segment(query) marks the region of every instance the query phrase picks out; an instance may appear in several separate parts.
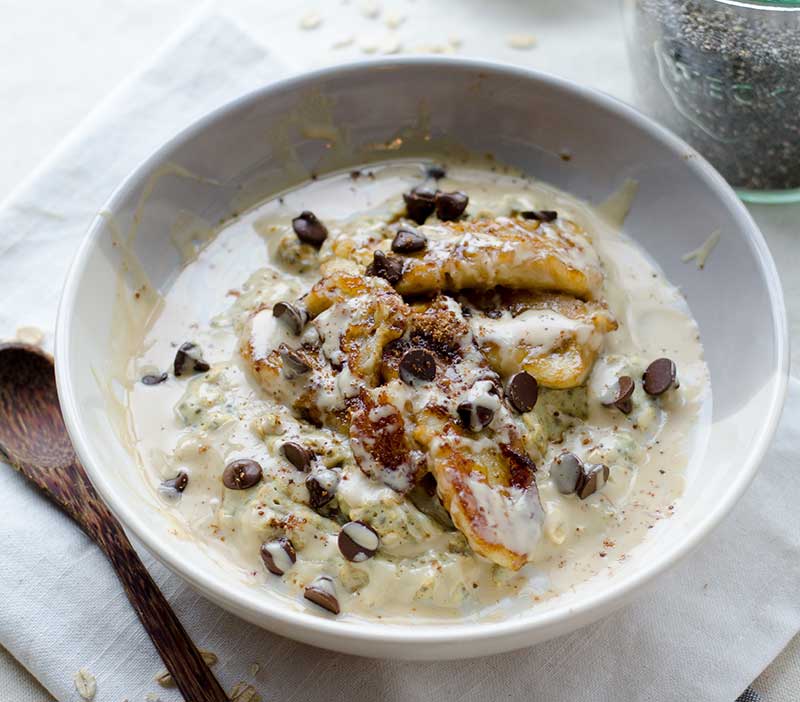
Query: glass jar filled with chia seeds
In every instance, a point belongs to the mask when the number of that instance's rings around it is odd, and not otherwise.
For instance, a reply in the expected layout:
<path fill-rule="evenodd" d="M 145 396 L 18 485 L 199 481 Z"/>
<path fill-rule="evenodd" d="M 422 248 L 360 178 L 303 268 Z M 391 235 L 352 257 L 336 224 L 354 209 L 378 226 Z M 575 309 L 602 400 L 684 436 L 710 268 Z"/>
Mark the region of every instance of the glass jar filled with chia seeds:
<path fill-rule="evenodd" d="M 765 202 L 800 201 L 800 0 L 623 0 L 627 41 L 639 107 L 686 140 L 712 163 L 745 200 Z"/>

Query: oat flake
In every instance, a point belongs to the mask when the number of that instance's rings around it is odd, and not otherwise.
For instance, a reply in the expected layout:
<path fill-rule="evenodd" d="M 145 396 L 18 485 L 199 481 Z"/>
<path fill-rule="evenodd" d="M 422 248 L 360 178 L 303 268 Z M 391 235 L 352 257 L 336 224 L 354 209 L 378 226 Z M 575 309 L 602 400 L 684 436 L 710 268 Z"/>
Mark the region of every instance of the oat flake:
<path fill-rule="evenodd" d="M 230 694 L 230 702 L 262 702 L 263 698 L 253 686 L 243 681 L 241 681 L 235 685 Z"/>
<path fill-rule="evenodd" d="M 40 345 L 44 339 L 44 332 L 36 326 L 21 326 L 16 331 L 16 339 L 21 342 L 33 345 Z"/>
<path fill-rule="evenodd" d="M 154 679 L 160 686 L 168 688 L 175 686 L 175 682 L 168 671 L 165 669 L 157 674 Z M 198 649 L 205 663 L 210 667 L 216 664 L 218 657 L 213 652 L 202 649 Z"/>
<path fill-rule="evenodd" d="M 525 50 L 533 48 L 536 44 L 536 38 L 530 34 L 512 34 L 507 39 L 507 43 L 510 48 L 521 50 Z"/>
<path fill-rule="evenodd" d="M 318 13 L 312 11 L 305 15 L 300 21 L 299 25 L 301 29 L 306 30 L 312 30 L 318 28 L 322 21 L 322 19 Z"/>
<path fill-rule="evenodd" d="M 333 43 L 331 47 L 333 49 L 338 49 L 345 48 L 352 45 L 355 41 L 355 37 L 353 35 L 349 35 L 338 40 Z"/>
<path fill-rule="evenodd" d="M 89 671 L 82 667 L 75 675 L 74 680 L 75 687 L 82 699 L 89 701 L 93 700 L 96 694 L 97 687 L 95 678 Z"/>
<path fill-rule="evenodd" d="M 370 19 L 375 19 L 381 14 L 381 5 L 375 0 L 363 0 L 360 7 L 363 16 Z"/>
<path fill-rule="evenodd" d="M 396 29 L 402 25 L 407 18 L 403 15 L 392 13 L 387 16 L 385 20 L 386 26 L 390 29 Z"/>

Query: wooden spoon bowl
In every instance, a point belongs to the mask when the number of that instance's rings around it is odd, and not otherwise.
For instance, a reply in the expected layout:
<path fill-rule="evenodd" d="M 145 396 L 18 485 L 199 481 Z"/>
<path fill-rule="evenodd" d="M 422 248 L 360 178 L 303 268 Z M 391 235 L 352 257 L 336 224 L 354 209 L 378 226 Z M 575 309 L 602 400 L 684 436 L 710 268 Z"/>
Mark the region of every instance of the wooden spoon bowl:
<path fill-rule="evenodd" d="M 70 441 L 59 406 L 52 358 L 39 348 L 25 344 L 0 344 L 0 454 L 72 518 L 95 541 L 111 562 L 133 606 L 181 693 L 188 702 L 226 702 L 227 697 L 165 598 L 152 579 L 133 548 L 122 527 L 97 494 L 80 464 Z"/>

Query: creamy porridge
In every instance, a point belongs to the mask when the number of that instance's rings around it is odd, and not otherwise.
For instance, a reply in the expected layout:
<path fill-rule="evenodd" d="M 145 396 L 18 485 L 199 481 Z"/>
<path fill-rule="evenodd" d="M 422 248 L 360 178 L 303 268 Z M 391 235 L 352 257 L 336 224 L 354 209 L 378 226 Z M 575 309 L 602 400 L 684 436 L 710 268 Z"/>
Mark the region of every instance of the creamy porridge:
<path fill-rule="evenodd" d="M 711 394 L 697 330 L 681 295 L 612 221 L 587 204 L 544 184 L 495 168 L 398 162 L 311 181 L 228 222 L 180 273 L 151 322 L 134 360 L 128 410 L 143 474 L 186 537 L 198 541 L 236 578 L 283 594 L 329 616 L 427 620 L 499 614 L 517 601 L 529 606 L 557 595 L 630 556 L 652 526 L 675 510 L 694 433 L 707 414 Z"/>

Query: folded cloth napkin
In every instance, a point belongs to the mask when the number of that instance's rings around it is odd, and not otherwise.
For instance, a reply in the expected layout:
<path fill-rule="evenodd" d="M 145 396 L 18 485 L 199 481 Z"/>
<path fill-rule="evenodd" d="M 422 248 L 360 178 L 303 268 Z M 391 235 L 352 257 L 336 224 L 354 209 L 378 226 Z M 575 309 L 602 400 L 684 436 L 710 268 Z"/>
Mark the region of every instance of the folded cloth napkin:
<path fill-rule="evenodd" d="M 209 603 L 142 551 L 144 560 L 199 646 L 217 653 L 216 672 L 227 690 L 244 680 L 269 700 L 389 701 L 398 700 L 542 700 L 578 702 L 626 702 L 686 700 L 732 702 L 800 629 L 797 587 L 800 577 L 800 513 L 792 498 L 797 494 L 795 465 L 800 444 L 800 384 L 793 381 L 783 422 L 758 478 L 733 513 L 704 545 L 629 607 L 592 626 L 534 648 L 477 660 L 427 664 L 369 660 L 332 653 L 292 642 L 256 628 Z M 35 325 L 46 332 L 45 345 L 51 342 L 57 301 L 68 262 L 88 224 L 118 182 L 157 145 L 208 110 L 279 75 L 283 69 L 241 29 L 219 15 L 204 15 L 183 32 L 143 71 L 118 88 L 38 171 L 0 206 L 2 289 L 0 296 L 0 338 L 12 338 L 19 326 Z M 97 701 L 179 700 L 178 692 L 160 687 L 153 678 L 163 668 L 103 556 L 82 533 L 13 471 L 0 467 L 0 487 L 5 503 L 0 520 L 0 641 L 60 700 L 79 700 L 72 678 L 83 668 L 97 679 Z"/>

